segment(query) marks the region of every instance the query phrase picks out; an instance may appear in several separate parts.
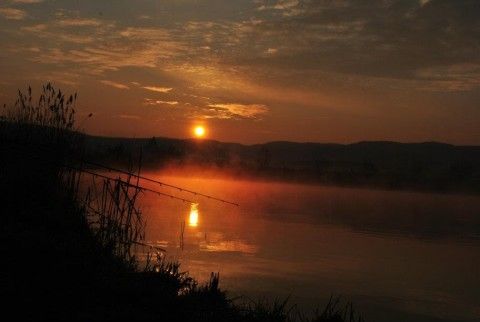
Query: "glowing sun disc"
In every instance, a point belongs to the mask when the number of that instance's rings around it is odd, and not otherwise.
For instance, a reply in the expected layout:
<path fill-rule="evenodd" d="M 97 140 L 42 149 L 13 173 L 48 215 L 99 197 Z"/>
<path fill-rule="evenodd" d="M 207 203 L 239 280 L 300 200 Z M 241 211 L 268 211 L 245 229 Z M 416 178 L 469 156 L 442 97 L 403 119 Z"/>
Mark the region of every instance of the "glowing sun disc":
<path fill-rule="evenodd" d="M 204 136 L 206 131 L 205 132 L 205 128 L 202 126 L 198 126 L 194 128 L 194 133 L 197 138 L 200 138 Z"/>

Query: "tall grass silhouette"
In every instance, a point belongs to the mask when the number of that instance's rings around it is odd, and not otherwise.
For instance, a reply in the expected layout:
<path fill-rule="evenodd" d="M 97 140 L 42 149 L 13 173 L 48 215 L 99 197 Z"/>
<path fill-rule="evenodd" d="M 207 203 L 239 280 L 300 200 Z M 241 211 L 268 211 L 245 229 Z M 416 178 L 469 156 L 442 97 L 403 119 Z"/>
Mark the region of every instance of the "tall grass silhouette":
<path fill-rule="evenodd" d="M 330 302 L 322 313 L 306 318 L 284 302 L 247 301 L 247 304 L 230 299 L 219 286 L 219 274 L 212 273 L 209 280 L 202 284 L 180 269 L 180 264 L 167 262 L 162 254 L 147 247 L 147 261 L 143 268 L 139 267 L 137 247 L 144 247 L 145 225 L 137 200 L 142 190 L 135 175 L 112 178 L 100 178 L 88 175 L 82 162 L 85 149 L 84 136 L 76 130 L 75 123 L 77 94 L 67 95 L 50 84 L 46 84 L 36 101 L 30 86 L 25 93 L 20 91 L 14 104 L 3 107 L 0 117 L 0 206 L 3 213 L 0 217 L 2 241 L 0 248 L 5 260 L 2 270 L 7 277 L 2 295 L 16 306 L 28 306 L 29 310 L 15 312 L 17 319 L 50 319 L 99 321 L 125 319 L 137 320 L 204 321 L 357 321 L 353 309 L 347 310 L 338 309 L 338 302 Z"/>

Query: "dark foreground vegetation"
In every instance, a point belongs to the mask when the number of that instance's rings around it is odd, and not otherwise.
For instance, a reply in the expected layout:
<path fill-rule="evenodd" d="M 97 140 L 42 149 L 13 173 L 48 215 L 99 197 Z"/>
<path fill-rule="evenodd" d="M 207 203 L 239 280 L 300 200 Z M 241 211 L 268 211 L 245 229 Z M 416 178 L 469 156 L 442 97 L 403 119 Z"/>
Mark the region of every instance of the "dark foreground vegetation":
<path fill-rule="evenodd" d="M 80 161 L 85 154 L 85 136 L 75 132 L 75 96 L 66 96 L 47 84 L 38 102 L 33 100 L 31 92 L 19 95 L 19 99 L 14 106 L 4 108 L 0 122 L 0 156 L 1 252 L 2 256 L 1 285 L 5 317 L 12 313 L 15 320 L 67 320 L 90 321 L 94 320 L 173 321 L 361 321 L 350 306 L 341 306 L 337 300 L 333 300 L 315 314 L 307 318 L 285 301 L 259 302 L 232 300 L 219 286 L 219 274 L 213 274 L 207 283 L 200 285 L 185 272 L 181 272 L 179 264 L 165 262 L 161 253 L 142 244 L 144 223 L 135 201 L 140 189 L 133 178 L 99 181 L 98 189 L 94 187 L 86 191 L 81 189 L 82 166 Z M 146 264 L 142 266 L 138 258 L 141 251 L 148 254 Z"/>

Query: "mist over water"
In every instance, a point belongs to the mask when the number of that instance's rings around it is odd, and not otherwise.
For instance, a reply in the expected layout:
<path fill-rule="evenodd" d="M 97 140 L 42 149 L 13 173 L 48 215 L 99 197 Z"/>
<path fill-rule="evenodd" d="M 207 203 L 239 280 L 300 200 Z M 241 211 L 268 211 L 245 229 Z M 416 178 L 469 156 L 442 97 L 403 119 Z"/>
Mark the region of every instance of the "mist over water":
<path fill-rule="evenodd" d="M 141 204 L 147 224 L 147 242 L 167 249 L 167 258 L 181 261 L 183 269 L 202 280 L 207 279 L 211 272 L 220 272 L 221 284 L 235 295 L 240 294 L 255 298 L 266 296 L 282 299 L 291 295 L 291 301 L 310 311 L 324 304 L 332 294 L 341 295 L 354 303 L 369 321 L 435 321 L 474 320 L 480 316 L 480 198 L 476 196 L 375 190 L 239 180 L 231 178 L 204 178 L 191 174 L 187 177 L 168 172 L 144 174 L 162 181 L 238 203 L 240 208 L 165 187 L 160 190 L 195 201 L 196 205 L 148 194 L 142 197 Z"/>

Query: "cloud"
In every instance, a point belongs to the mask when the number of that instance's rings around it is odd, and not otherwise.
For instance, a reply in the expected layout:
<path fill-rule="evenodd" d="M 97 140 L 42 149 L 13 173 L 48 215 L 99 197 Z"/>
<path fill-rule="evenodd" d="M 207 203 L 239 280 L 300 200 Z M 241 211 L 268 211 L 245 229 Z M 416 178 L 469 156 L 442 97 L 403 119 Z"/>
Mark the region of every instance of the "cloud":
<path fill-rule="evenodd" d="M 20 30 L 28 32 L 37 37 L 47 40 L 54 38 L 65 43 L 80 44 L 78 45 L 84 44 L 91 43 L 95 41 L 95 39 L 92 35 L 80 33 L 78 28 L 71 32 L 59 29 L 59 27 L 54 28 L 50 25 L 46 24 L 35 24 L 21 27 Z M 56 48 L 50 48 L 45 50 L 48 54 L 48 51 L 56 50 Z M 45 53 L 42 55 L 46 55 Z"/>
<path fill-rule="evenodd" d="M 145 105 L 170 105 L 172 106 L 177 105 L 180 103 L 177 101 L 170 101 L 158 100 L 149 98 L 145 98 Z"/>
<path fill-rule="evenodd" d="M 153 18 L 149 15 L 142 14 L 142 15 L 137 16 L 137 19 L 144 20 L 149 20 Z"/>
<path fill-rule="evenodd" d="M 141 88 L 143 88 L 148 90 L 151 91 L 163 93 L 167 93 L 171 91 L 174 88 L 166 87 L 149 86 L 145 86 Z"/>
<path fill-rule="evenodd" d="M 26 11 L 20 9 L 10 8 L 0 8 L 0 15 L 7 19 L 12 20 L 21 20 L 25 19 L 27 15 Z"/>
<path fill-rule="evenodd" d="M 39 33 L 44 31 L 47 30 L 48 26 L 45 24 L 34 24 L 36 25 L 25 26 L 21 27 L 21 31 L 22 30 L 34 33 Z"/>
<path fill-rule="evenodd" d="M 266 50 L 266 54 L 272 55 L 277 53 L 278 51 L 278 49 L 276 48 L 269 48 Z"/>
<path fill-rule="evenodd" d="M 283 10 L 298 6 L 299 1 L 297 0 L 279 0 L 272 4 L 268 4 L 272 2 L 268 1 L 256 1 L 257 4 L 260 4 L 257 8 L 258 11 L 269 10 Z"/>
<path fill-rule="evenodd" d="M 421 6 L 423 6 L 429 3 L 431 0 L 419 0 Z"/>
<path fill-rule="evenodd" d="M 57 19 L 40 24 L 22 27 L 22 31 L 30 31 L 38 40 L 33 45 L 41 49 L 33 59 L 37 63 L 74 66 L 75 72 L 98 75 L 131 67 L 151 69 L 175 76 L 195 90 L 202 89 L 227 91 L 238 85 L 242 87 L 237 91 L 268 81 L 279 87 L 299 86 L 299 82 L 314 84 L 326 82 L 325 75 L 348 81 L 354 77 L 360 83 L 374 80 L 434 82 L 419 76 L 421 71 L 428 68 L 446 71 L 449 67 L 461 64 L 480 64 L 480 24 L 479 3 L 474 1 L 460 1 L 456 2 L 415 0 L 363 1 L 344 0 L 340 1 L 320 0 L 312 1 L 280 0 L 276 1 L 255 1 L 250 17 L 241 16 L 231 19 L 216 18 L 180 21 L 173 23 L 158 21 L 152 13 L 144 11 L 135 13 L 135 17 L 151 13 L 152 20 L 141 20 L 141 26 L 127 26 L 124 22 L 95 17 L 81 17 L 78 12 L 60 11 Z M 454 75 L 443 74 L 445 82 L 455 76 L 457 82 L 468 82 L 466 70 Z M 145 86 L 144 89 L 165 93 L 169 87 Z M 463 87 L 475 88 L 475 81 Z"/>
<path fill-rule="evenodd" d="M 187 47 L 178 40 L 165 28 L 155 27 L 146 28 L 140 27 L 118 27 L 114 21 L 99 19 L 76 17 L 68 11 L 59 11 L 57 20 L 31 26 L 24 26 L 21 30 L 31 32 L 33 36 L 40 38 L 39 45 L 43 45 L 42 52 L 35 58 L 35 62 L 53 64 L 75 64 L 77 70 L 87 74 L 101 75 L 108 71 L 115 71 L 125 67 L 156 68 L 162 60 L 174 61 L 182 58 L 182 55 L 188 53 Z M 44 40 L 55 40 L 54 46 Z"/>
<path fill-rule="evenodd" d="M 235 48 L 215 51 L 228 53 L 229 57 L 223 57 L 229 61 L 234 61 L 236 65 L 262 72 L 281 82 L 280 74 L 314 71 L 318 75 L 325 73 L 333 73 L 355 77 L 362 76 L 364 80 L 378 79 L 416 82 L 421 80 L 418 71 L 427 68 L 448 69 L 459 64 L 480 64 L 480 2 L 476 1 L 399 0 L 379 1 L 355 1 L 351 0 L 333 1 L 325 0 L 307 1 L 282 0 L 278 1 L 256 1 L 258 11 L 257 18 L 262 22 L 257 24 L 249 24 L 245 21 L 237 26 L 236 30 L 242 30 L 239 35 L 224 35 L 220 33 L 215 37 L 219 43 L 225 39 L 238 39 Z M 466 71 L 456 75 L 457 82 L 464 82 L 469 88 Z M 282 50 L 273 55 L 266 52 L 265 48 L 276 48 L 281 44 Z M 322 78 L 311 75 L 309 80 L 321 82 Z M 453 76 L 446 73 L 442 76 L 446 82 Z M 293 10 L 295 14 L 284 14 Z M 236 29 L 232 24 L 230 30 Z"/>
<path fill-rule="evenodd" d="M 271 4 L 267 1 L 259 6 L 257 9 L 258 11 L 273 10 L 278 11 L 284 16 L 294 16 L 303 13 L 304 9 L 300 6 L 300 1 L 298 0 L 278 0 L 275 4 Z"/>
<path fill-rule="evenodd" d="M 101 20 L 89 18 L 66 18 L 68 19 L 64 19 L 56 21 L 56 22 L 59 26 L 76 27 L 96 27 L 100 26 L 104 24 Z"/>
<path fill-rule="evenodd" d="M 249 104 L 227 103 L 221 104 L 211 104 L 207 106 L 210 107 L 210 111 L 213 111 L 217 114 L 209 117 L 224 118 L 239 118 L 256 119 L 267 113 L 269 110 L 267 106 L 262 104 Z"/>
<path fill-rule="evenodd" d="M 417 84 L 421 89 L 440 92 L 457 92 L 468 91 L 478 87 L 480 87 L 480 64 L 476 65 L 472 64 L 459 64 L 442 67 L 438 67 L 419 69 L 416 74 L 416 77 L 422 81 Z"/>
<path fill-rule="evenodd" d="M 127 85 L 123 84 L 108 80 L 101 80 L 100 82 L 108 86 L 114 87 L 114 88 L 127 90 L 130 89 Z"/>

